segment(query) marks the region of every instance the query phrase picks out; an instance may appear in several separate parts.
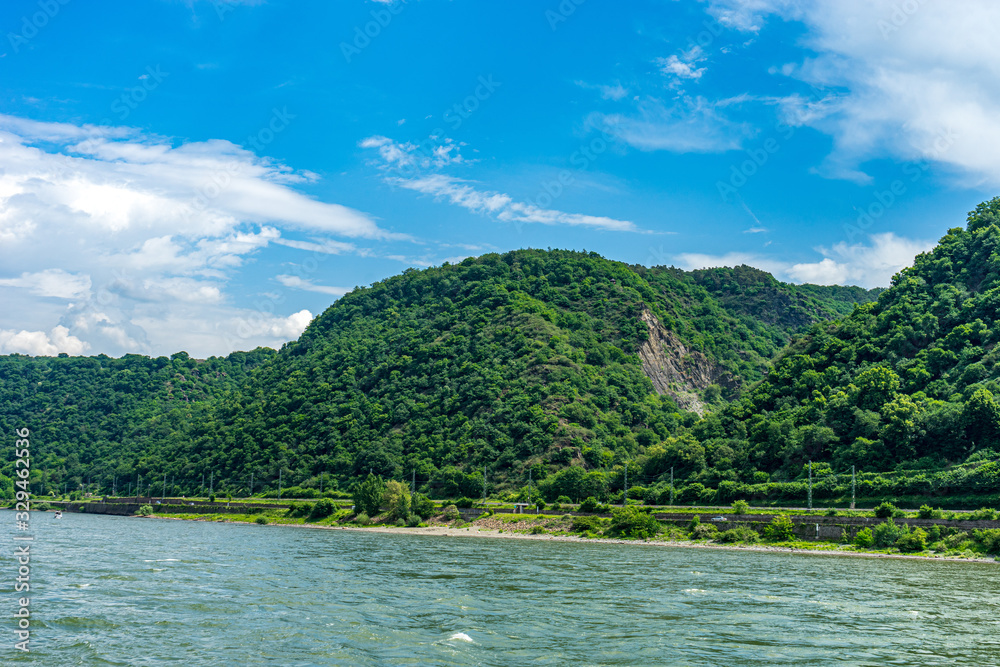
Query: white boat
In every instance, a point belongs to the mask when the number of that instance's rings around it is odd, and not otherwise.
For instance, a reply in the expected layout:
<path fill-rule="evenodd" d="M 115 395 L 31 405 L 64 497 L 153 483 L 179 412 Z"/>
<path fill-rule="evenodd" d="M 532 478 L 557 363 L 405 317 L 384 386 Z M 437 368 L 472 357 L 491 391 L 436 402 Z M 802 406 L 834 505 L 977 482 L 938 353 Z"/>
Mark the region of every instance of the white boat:
<path fill-rule="evenodd" d="M 54 515 L 54 519 L 61 519 L 62 517 L 62 511 L 58 510 L 57 509 Z"/>

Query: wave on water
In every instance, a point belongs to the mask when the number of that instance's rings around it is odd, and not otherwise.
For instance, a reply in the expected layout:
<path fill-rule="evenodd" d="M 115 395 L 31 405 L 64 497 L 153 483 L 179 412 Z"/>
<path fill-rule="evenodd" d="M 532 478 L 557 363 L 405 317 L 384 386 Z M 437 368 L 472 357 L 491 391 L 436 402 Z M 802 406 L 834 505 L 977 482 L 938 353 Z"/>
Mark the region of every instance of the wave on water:
<path fill-rule="evenodd" d="M 458 632 L 453 634 L 449 637 L 449 641 L 461 641 L 471 643 L 475 643 L 473 639 L 468 635 L 462 632 Z"/>

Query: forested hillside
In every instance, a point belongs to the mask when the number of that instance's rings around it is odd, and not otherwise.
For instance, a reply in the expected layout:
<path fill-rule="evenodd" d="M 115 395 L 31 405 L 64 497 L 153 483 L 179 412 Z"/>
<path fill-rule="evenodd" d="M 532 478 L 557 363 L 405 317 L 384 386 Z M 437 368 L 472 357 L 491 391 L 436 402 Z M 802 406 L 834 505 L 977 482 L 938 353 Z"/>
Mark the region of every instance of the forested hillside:
<path fill-rule="evenodd" d="M 348 294 L 319 316 L 300 337 L 276 353 L 262 350 L 199 362 L 180 352 L 172 358 L 3 358 L 0 368 L 0 421 L 8 430 L 19 424 L 33 424 L 41 465 L 34 469 L 54 489 L 95 478 L 101 485 L 139 477 L 160 486 L 165 473 L 172 491 L 187 490 L 207 472 L 233 487 L 274 487 L 280 474 L 286 485 L 317 486 L 321 477 L 348 486 L 357 475 L 373 471 L 389 478 L 416 475 L 435 484 L 474 490 L 483 464 L 500 484 L 517 485 L 569 466 L 608 471 L 664 440 L 687 432 L 707 409 L 718 409 L 766 372 L 769 360 L 804 326 L 834 317 L 845 294 L 821 287 L 815 296 L 745 266 L 715 283 L 706 278 L 726 271 L 688 273 L 668 267 L 632 267 L 583 252 L 521 250 L 403 274 Z M 866 302 L 872 294 L 855 289 L 846 296 Z M 794 316 L 766 317 L 785 308 L 794 303 Z M 755 294 L 754 300 L 729 297 L 734 290 Z"/>

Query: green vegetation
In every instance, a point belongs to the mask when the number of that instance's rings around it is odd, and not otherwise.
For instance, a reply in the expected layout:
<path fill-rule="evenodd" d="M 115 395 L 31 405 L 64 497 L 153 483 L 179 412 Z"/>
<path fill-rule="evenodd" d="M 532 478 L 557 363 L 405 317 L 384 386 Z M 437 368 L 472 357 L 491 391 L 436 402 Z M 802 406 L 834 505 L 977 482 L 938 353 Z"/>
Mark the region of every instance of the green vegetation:
<path fill-rule="evenodd" d="M 30 485 L 34 495 L 134 487 L 158 496 L 200 495 L 208 471 L 220 496 L 276 496 L 279 473 L 287 492 L 301 498 L 353 497 L 357 512 L 409 523 L 411 515 L 429 519 L 426 496 L 471 506 L 485 495 L 558 507 L 580 503 L 596 512 L 610 503 L 732 506 L 738 516 L 753 505 L 803 505 L 810 477 L 817 506 L 849 501 L 853 468 L 859 497 L 878 504 L 881 518 L 902 518 L 900 507 L 950 507 L 987 507 L 978 516 L 993 519 L 1000 497 L 1000 329 L 995 323 L 1000 288 L 1000 197 L 971 211 L 966 229 L 950 229 L 938 246 L 895 277 L 889 290 L 787 285 L 751 267 L 686 272 L 670 267 L 629 266 L 588 252 L 517 250 L 396 276 L 343 296 L 281 351 L 257 350 L 198 362 L 182 352 L 170 357 L 0 357 L 0 428 L 35 424 Z M 14 495 L 11 462 L 0 468 L 0 498 Z M 415 474 L 417 495 L 408 493 Z"/>
<path fill-rule="evenodd" d="M 148 516 L 153 514 L 153 510 L 152 506 L 148 504 L 144 504 L 137 510 L 136 514 L 139 516 Z"/>

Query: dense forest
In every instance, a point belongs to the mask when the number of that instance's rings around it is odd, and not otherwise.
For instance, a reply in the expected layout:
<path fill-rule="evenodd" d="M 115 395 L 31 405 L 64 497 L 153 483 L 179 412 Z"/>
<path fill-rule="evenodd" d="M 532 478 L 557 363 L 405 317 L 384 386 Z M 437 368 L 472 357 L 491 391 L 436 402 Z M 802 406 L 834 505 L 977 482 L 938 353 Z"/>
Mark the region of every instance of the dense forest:
<path fill-rule="evenodd" d="M 620 497 L 628 476 L 629 496 L 661 501 L 801 498 L 810 460 L 819 498 L 842 496 L 852 468 L 868 495 L 979 496 L 995 492 L 999 443 L 1000 329 L 994 323 L 1000 284 L 1000 199 L 970 212 L 967 229 L 951 229 L 932 252 L 921 255 L 884 290 L 783 284 L 767 273 L 747 266 L 686 272 L 672 267 L 629 266 L 584 251 L 520 250 L 402 274 L 347 294 L 314 320 L 300 337 L 277 352 L 263 349 L 212 359 L 124 357 L 0 357 L 0 423 L 7 433 L 24 424 L 34 429 L 36 494 L 90 486 L 105 491 L 140 482 L 144 492 L 200 494 L 203 483 L 223 493 L 273 492 L 279 483 L 294 494 L 348 488 L 368 473 L 410 481 L 434 496 L 479 496 L 483 490 L 608 499 Z"/>

